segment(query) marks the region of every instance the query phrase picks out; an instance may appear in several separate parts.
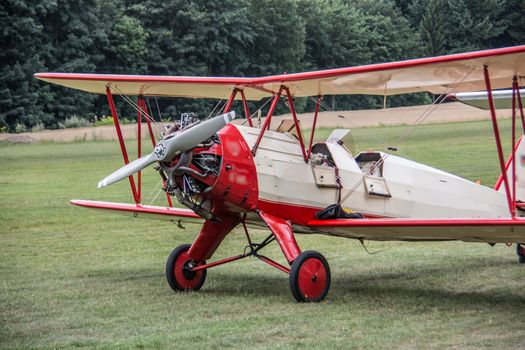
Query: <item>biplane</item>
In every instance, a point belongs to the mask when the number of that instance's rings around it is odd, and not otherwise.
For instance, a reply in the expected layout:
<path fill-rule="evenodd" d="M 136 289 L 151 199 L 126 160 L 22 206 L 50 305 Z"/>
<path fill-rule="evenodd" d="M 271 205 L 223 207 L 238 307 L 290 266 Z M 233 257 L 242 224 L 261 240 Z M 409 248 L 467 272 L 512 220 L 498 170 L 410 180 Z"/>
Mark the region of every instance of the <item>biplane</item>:
<path fill-rule="evenodd" d="M 167 259 L 166 275 L 169 286 L 176 291 L 197 291 L 204 285 L 207 269 L 252 256 L 288 274 L 291 293 L 298 302 L 317 302 L 324 299 L 330 287 L 331 276 L 328 262 L 322 254 L 314 250 L 301 251 L 295 238 L 296 233 L 329 235 L 360 240 L 399 241 L 440 241 L 457 240 L 466 242 L 515 243 L 520 263 L 525 261 L 525 219 L 525 144 L 515 131 L 519 120 L 525 135 L 525 124 L 520 87 L 525 71 L 525 45 L 505 48 L 354 67 L 261 77 L 210 77 L 45 73 L 34 74 L 40 80 L 91 93 L 106 95 L 114 122 L 125 165 L 99 182 L 99 188 L 128 178 L 135 203 L 119 203 L 72 199 L 74 205 L 142 217 L 170 220 L 179 223 L 202 223 L 194 242 L 176 247 Z M 494 189 L 390 153 L 369 151 L 352 154 L 347 143 L 348 130 L 337 129 L 323 142 L 313 142 L 320 107 L 324 96 L 360 94 L 385 96 L 423 92 L 465 100 L 477 99 L 467 94 L 483 95 L 491 118 L 501 174 Z M 224 101 L 221 111 L 214 117 L 202 121 L 189 115 L 165 129 L 157 140 L 152 130 L 152 118 L 144 100 L 150 97 L 211 98 Z M 130 162 L 120 126 L 113 95 L 120 95 L 137 109 L 139 157 Z M 141 171 L 153 164 L 167 197 L 167 206 L 143 205 L 141 197 Z M 248 249 L 242 254 L 210 262 L 214 253 L 226 236 L 238 225 L 245 231 Z M 512 111 L 512 150 L 508 159 L 504 155 L 494 100 L 510 100 Z M 311 134 L 307 140 L 304 136 L 295 110 L 294 98 L 309 97 L 316 102 Z M 291 113 L 291 123 L 285 128 L 270 128 L 272 117 L 279 102 L 286 104 Z M 269 106 L 265 119 L 255 127 L 248 101 L 268 100 Z M 288 264 L 282 264 L 262 254 L 262 249 L 275 240 L 278 244 Z M 141 123 L 146 121 L 154 149 L 151 154 L 141 156 Z M 253 241 L 248 230 L 253 227 L 267 227 L 271 233 L 259 244 Z M 243 124 L 232 123 L 236 116 L 232 108 L 235 101 L 241 104 L 246 119 Z M 172 206 L 172 196 L 185 208 Z M 502 89 L 511 89 L 505 95 L 495 92 Z"/>

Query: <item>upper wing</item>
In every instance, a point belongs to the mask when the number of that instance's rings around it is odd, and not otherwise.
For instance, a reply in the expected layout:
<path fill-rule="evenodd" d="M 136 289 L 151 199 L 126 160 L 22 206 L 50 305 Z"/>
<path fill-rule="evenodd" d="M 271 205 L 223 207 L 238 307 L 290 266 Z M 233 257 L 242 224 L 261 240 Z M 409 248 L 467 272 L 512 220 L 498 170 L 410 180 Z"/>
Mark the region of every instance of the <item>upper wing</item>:
<path fill-rule="evenodd" d="M 479 218 L 457 219 L 442 219 L 382 218 L 380 219 L 345 219 L 323 220 L 312 220 L 308 223 L 308 227 L 317 231 L 344 237 L 372 240 L 396 240 L 419 241 L 458 240 L 470 242 L 474 241 L 492 243 L 525 242 L 525 219 L 519 218 Z"/>
<path fill-rule="evenodd" d="M 381 95 L 390 95 L 420 92 L 430 92 L 436 94 L 449 92 L 452 86 L 456 92 L 485 90 L 483 67 L 488 66 L 493 89 L 507 88 L 511 87 L 512 77 L 525 75 L 525 45 L 513 47 L 386 63 L 300 73 L 278 75 L 258 78 L 151 76 L 90 74 L 48 73 L 36 73 L 36 78 L 53 83 L 93 93 L 105 94 L 107 86 L 116 94 L 155 96 L 168 96 L 198 98 L 228 98 L 232 90 L 236 88 L 244 89 L 246 98 L 250 100 L 257 100 L 275 94 L 282 85 L 288 87 L 293 95 L 299 97 L 303 96 L 360 94 Z"/>

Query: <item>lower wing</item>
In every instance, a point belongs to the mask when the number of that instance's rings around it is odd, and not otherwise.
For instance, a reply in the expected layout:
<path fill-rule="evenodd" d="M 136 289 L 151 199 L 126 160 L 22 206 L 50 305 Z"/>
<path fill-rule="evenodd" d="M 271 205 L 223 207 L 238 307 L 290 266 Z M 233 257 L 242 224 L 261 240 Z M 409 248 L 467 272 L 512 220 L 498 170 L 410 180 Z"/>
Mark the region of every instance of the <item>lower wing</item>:
<path fill-rule="evenodd" d="M 525 219 L 519 218 L 476 218 L 454 219 L 425 219 L 383 218 L 381 219 L 347 219 L 313 220 L 308 222 L 308 229 L 312 232 L 318 232 L 342 237 L 372 240 L 432 241 L 447 240 L 459 240 L 469 242 L 508 243 L 525 243 Z"/>
<path fill-rule="evenodd" d="M 142 205 L 123 203 L 106 202 L 85 200 L 71 200 L 71 204 L 83 207 L 113 212 L 115 213 L 137 217 L 142 217 L 159 219 L 173 221 L 180 223 L 203 223 L 204 219 L 199 216 L 190 209 Z"/>
<path fill-rule="evenodd" d="M 307 227 L 301 227 L 298 232 L 314 232 L 343 237 L 368 240 L 397 241 L 430 241 L 459 240 L 469 242 L 504 243 L 525 243 L 525 218 L 475 218 L 453 219 L 421 219 L 399 218 L 381 218 L 379 219 L 346 219 L 312 220 L 308 222 Z M 135 217 L 143 217 L 167 220 L 179 223 L 203 223 L 204 219 L 189 209 L 107 202 L 84 200 L 72 200 L 71 203 L 78 206 L 107 211 Z"/>

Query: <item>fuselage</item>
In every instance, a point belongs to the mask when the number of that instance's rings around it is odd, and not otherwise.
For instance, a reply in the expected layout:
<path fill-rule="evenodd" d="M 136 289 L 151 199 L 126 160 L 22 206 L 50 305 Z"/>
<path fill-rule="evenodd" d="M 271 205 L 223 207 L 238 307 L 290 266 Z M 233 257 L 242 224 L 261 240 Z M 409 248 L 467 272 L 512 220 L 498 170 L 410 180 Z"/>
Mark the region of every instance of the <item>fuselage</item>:
<path fill-rule="evenodd" d="M 393 155 L 380 152 L 367 152 L 365 157 L 358 155 L 354 156 L 342 145 L 336 142 L 323 143 L 326 147 L 314 147 L 313 155 L 317 149 L 324 153 L 329 153 L 336 167 L 324 165 L 315 166 L 304 161 L 298 140 L 293 135 L 267 130 L 264 135 L 253 159 L 257 174 L 258 190 L 258 208 L 272 214 L 277 214 L 291 221 L 297 225 L 302 225 L 316 217 L 314 213 L 338 201 L 338 188 L 334 186 L 330 178 L 336 175 L 336 168 L 341 181 L 342 206 L 367 217 L 424 218 L 491 218 L 510 217 L 505 195 L 490 188 L 428 166 Z M 261 129 L 242 126 L 235 126 L 251 149 L 255 143 Z M 372 165 L 378 159 L 382 159 L 382 165 L 371 171 Z M 319 182 L 319 173 L 327 179 L 325 183 Z"/>

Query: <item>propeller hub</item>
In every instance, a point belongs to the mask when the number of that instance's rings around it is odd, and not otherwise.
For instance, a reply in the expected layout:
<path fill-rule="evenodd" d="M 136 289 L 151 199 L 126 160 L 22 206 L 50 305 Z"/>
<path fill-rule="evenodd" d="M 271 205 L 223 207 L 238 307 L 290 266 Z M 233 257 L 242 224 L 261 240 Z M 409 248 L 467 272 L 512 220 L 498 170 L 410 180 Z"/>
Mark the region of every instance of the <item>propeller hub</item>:
<path fill-rule="evenodd" d="M 158 161 L 171 160 L 179 153 L 191 150 L 198 146 L 200 143 L 208 139 L 219 131 L 236 117 L 234 112 L 230 112 L 196 124 L 181 131 L 172 137 L 161 140 L 157 145 L 152 153 L 136 160 L 128 164 L 114 172 L 99 182 L 98 187 L 101 188 L 112 184 L 132 175 L 150 165 Z"/>
<path fill-rule="evenodd" d="M 157 144 L 154 150 L 154 153 L 159 160 L 164 159 L 164 158 L 166 155 L 166 146 L 164 145 L 165 144 L 161 142 Z"/>

